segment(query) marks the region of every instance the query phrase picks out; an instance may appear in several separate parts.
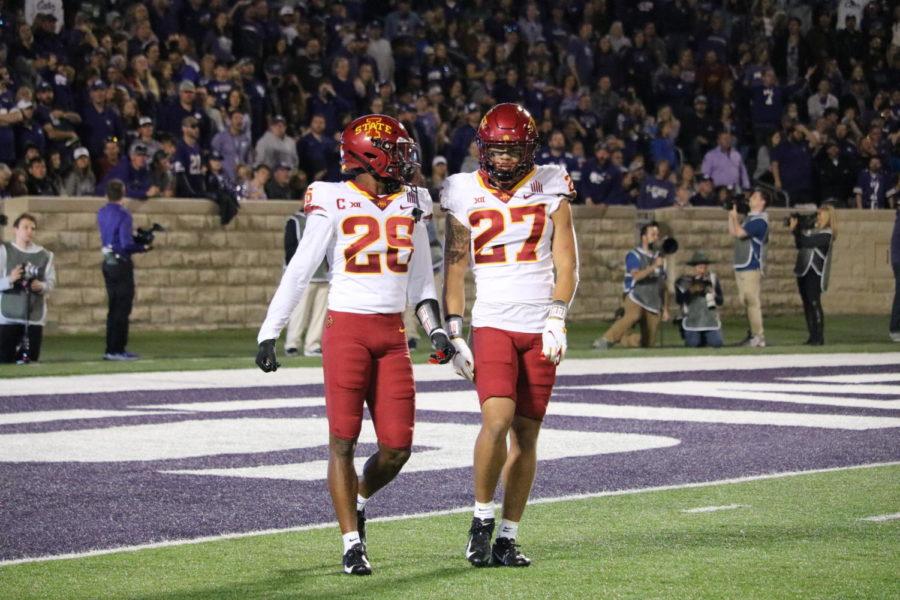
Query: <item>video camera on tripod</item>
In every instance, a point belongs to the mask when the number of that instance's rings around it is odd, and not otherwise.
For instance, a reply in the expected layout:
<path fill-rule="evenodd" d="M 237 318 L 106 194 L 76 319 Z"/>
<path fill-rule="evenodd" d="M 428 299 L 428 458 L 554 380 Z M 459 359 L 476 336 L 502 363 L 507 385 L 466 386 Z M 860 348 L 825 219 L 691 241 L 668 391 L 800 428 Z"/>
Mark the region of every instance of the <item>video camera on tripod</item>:
<path fill-rule="evenodd" d="M 133 237 L 136 243 L 146 246 L 150 246 L 154 242 L 156 233 L 161 232 L 167 232 L 166 228 L 162 225 L 158 223 L 153 223 L 149 229 L 137 228 L 136 232 Z"/>

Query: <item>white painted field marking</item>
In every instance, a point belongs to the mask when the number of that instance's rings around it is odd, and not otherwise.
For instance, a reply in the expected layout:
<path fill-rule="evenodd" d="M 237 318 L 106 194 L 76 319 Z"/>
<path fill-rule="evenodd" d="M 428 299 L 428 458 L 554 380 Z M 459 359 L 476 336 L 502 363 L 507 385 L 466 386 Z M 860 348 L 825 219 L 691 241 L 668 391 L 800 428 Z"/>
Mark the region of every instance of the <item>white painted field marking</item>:
<path fill-rule="evenodd" d="M 708 513 L 722 511 L 733 510 L 743 508 L 750 508 L 750 505 L 738 504 L 729 504 L 731 505 L 701 507 L 689 509 L 684 509 L 680 512 L 689 514 L 704 513 Z"/>
<path fill-rule="evenodd" d="M 0 567 L 20 564 L 74 559 L 178 546 L 285 533 L 298 532 L 338 527 L 336 522 L 327 522 L 280 529 L 275 528 L 245 532 L 226 533 L 187 539 L 169 540 L 112 548 L 45 556 L 20 558 L 0 562 Z M 804 475 L 883 467 L 900 465 L 900 461 L 850 466 L 775 473 L 709 481 L 630 489 L 599 492 L 557 497 L 529 499 L 529 505 L 544 504 L 617 496 L 737 484 L 755 481 L 792 477 Z M 471 512 L 472 506 L 467 506 L 450 509 L 369 519 L 369 522 L 387 522 L 420 518 L 426 518 Z"/>
<path fill-rule="evenodd" d="M 186 371 L 17 378 L 4 381 L 0 396 L 19 396 L 64 393 L 89 393 L 134 390 L 153 390 L 238 387 L 249 388 L 323 383 L 321 366 L 300 368 L 281 368 L 277 372 L 266 374 L 255 368 L 200 371 Z M 775 368 L 836 367 L 896 365 L 900 372 L 900 352 L 884 353 L 793 354 L 756 356 L 716 356 L 660 357 L 588 359 L 567 359 L 557 369 L 557 375 L 583 375 L 587 373 L 620 374 L 723 370 L 727 371 Z M 448 366 L 432 365 L 414 365 L 415 381 L 459 380 Z"/>
<path fill-rule="evenodd" d="M 782 384 L 704 381 L 662 381 L 654 382 L 580 386 L 576 389 L 588 389 L 615 392 L 629 392 L 666 395 L 748 400 L 758 401 L 856 408 L 869 408 L 889 410 L 900 410 L 900 400 L 876 400 L 847 397 L 814 395 L 788 392 L 817 391 L 825 391 L 826 385 L 818 386 L 786 383 Z M 892 387 L 891 394 L 900 396 L 900 386 L 878 386 L 882 388 Z M 562 386 L 563 390 L 576 388 Z M 843 390 L 833 390 L 837 393 Z M 814 388 L 805 390 L 801 388 Z"/>
<path fill-rule="evenodd" d="M 858 519 L 862 521 L 879 522 L 885 522 L 900 519 L 900 512 L 896 513 L 867 517 Z"/>
<path fill-rule="evenodd" d="M 538 454 L 541 462 L 563 458 L 638 451 L 669 447 L 679 444 L 679 440 L 671 437 L 603 432 L 591 432 L 542 428 L 538 443 Z M 479 424 L 454 424 L 421 422 L 416 425 L 415 446 L 426 446 L 426 450 L 415 450 L 403 470 L 404 473 L 459 468 L 471 468 L 473 447 L 480 428 Z M 325 480 L 327 469 L 326 459 L 298 463 L 232 468 L 170 470 L 165 473 L 196 475 L 259 478 L 306 481 Z M 368 420 L 360 437 L 360 443 L 376 443 L 375 433 Z M 355 466 L 360 472 L 368 456 L 356 457 Z M 324 443 L 327 424 L 322 418 L 322 432 L 320 440 Z M 254 435 L 251 429 L 247 435 Z"/>
<path fill-rule="evenodd" d="M 164 413 L 168 411 L 156 411 L 152 412 L 140 411 L 74 409 L 68 410 L 46 411 L 39 411 L 8 413 L 0 413 L 0 425 L 6 425 L 47 422 L 67 420 L 92 419 L 148 415 Z"/>
<path fill-rule="evenodd" d="M 814 376 L 803 376 L 783 378 L 787 381 L 806 381 L 828 383 L 836 383 L 859 384 L 870 383 L 893 382 L 900 382 L 900 365 L 898 365 L 898 372 L 894 373 L 870 373 Z"/>
<path fill-rule="evenodd" d="M 151 404 L 128 407 L 138 409 L 162 409 L 172 411 L 197 412 L 206 413 L 248 411 L 293 408 L 324 407 L 324 397 L 305 397 L 301 398 L 281 398 L 246 400 L 233 400 L 167 404 Z"/>

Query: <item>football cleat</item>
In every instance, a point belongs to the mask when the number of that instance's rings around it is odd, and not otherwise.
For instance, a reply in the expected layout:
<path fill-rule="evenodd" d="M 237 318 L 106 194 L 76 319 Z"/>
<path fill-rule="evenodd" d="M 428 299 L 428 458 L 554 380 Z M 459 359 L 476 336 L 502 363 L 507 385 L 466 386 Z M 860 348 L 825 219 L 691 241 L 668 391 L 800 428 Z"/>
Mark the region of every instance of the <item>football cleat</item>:
<path fill-rule="evenodd" d="M 363 545 L 366 545 L 366 529 L 365 531 L 366 519 L 364 509 L 362 510 L 357 510 L 357 530 L 361 541 Z"/>
<path fill-rule="evenodd" d="M 519 546 L 514 539 L 500 537 L 495 541 L 492 550 L 492 554 L 493 562 L 498 565 L 512 567 L 526 567 L 531 564 L 531 560 L 521 553 Z"/>
<path fill-rule="evenodd" d="M 370 575 L 372 572 L 371 567 L 366 554 L 366 549 L 363 543 L 357 543 L 345 552 L 343 559 L 343 569 L 345 574 L 358 575 Z"/>
<path fill-rule="evenodd" d="M 469 532 L 469 537 L 466 549 L 466 558 L 473 566 L 480 567 L 491 565 L 491 553 L 490 544 L 495 525 L 495 519 L 480 519 L 474 516 L 472 522 Z"/>

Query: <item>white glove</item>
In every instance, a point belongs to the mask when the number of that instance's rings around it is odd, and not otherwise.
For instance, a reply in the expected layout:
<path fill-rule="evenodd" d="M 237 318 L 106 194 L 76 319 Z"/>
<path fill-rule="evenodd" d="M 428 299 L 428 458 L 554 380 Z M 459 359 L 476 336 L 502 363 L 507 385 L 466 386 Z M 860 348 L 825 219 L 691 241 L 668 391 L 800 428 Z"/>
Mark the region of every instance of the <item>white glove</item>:
<path fill-rule="evenodd" d="M 565 322 L 564 320 L 556 317 L 549 317 L 546 322 L 542 334 L 542 353 L 545 358 L 558 365 L 564 357 L 567 349 L 567 340 Z"/>
<path fill-rule="evenodd" d="M 452 359 L 452 364 L 456 373 L 470 381 L 474 381 L 474 359 L 472 351 L 466 341 L 461 337 L 454 337 L 450 339 L 456 351 Z"/>

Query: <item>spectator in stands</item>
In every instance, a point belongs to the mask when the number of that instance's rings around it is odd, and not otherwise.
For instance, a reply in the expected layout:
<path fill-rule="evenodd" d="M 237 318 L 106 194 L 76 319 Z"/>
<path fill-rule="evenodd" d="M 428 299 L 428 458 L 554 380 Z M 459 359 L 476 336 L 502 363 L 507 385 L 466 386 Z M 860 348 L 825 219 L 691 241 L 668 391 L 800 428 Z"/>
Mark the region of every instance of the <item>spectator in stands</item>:
<path fill-rule="evenodd" d="M 211 143 L 211 148 L 214 152 L 218 152 L 223 158 L 223 168 L 231 179 L 235 180 L 238 166 L 242 164 L 249 164 L 252 145 L 249 129 L 245 125 L 245 114 L 239 110 L 233 110 L 228 115 L 227 127 L 214 136 Z"/>
<path fill-rule="evenodd" d="M 779 190 L 783 190 L 789 194 L 790 202 L 795 205 L 812 202 L 813 179 L 812 154 L 810 147 L 810 132 L 800 124 L 795 124 L 787 133 L 779 145 L 774 148 L 771 155 L 771 170 L 773 175 L 775 188 Z"/>
<path fill-rule="evenodd" d="M 443 156 L 437 155 L 432 161 L 432 165 L 431 174 L 427 181 L 427 187 L 434 202 L 439 202 L 440 194 L 444 182 L 448 176 L 447 159 Z"/>
<path fill-rule="evenodd" d="M 35 121 L 35 106 L 30 100 L 22 99 L 17 104 L 17 108 L 21 113 L 23 117 L 21 121 L 15 125 L 16 148 L 19 155 L 24 154 L 24 146 L 29 143 L 35 146 L 41 155 L 45 153 L 47 149 L 46 133 L 41 125 Z"/>
<path fill-rule="evenodd" d="M 686 148 L 689 162 L 695 164 L 699 163 L 707 152 L 713 145 L 716 139 L 717 125 L 715 119 L 707 112 L 708 106 L 708 98 L 704 95 L 698 95 L 693 101 L 693 111 L 685 116 L 682 120 L 682 125 L 680 132 L 682 147 Z"/>
<path fill-rule="evenodd" d="M 882 160 L 877 156 L 872 156 L 868 161 L 868 168 L 860 171 L 853 191 L 856 208 L 879 209 L 893 207 L 896 201 L 896 189 L 895 185 L 896 175 L 892 175 L 882 171 Z"/>
<path fill-rule="evenodd" d="M 138 119 L 137 136 L 131 145 L 142 144 L 146 150 L 149 157 L 154 156 L 157 151 L 161 149 L 161 145 L 154 136 L 154 123 L 152 118 L 147 116 L 143 116 Z"/>
<path fill-rule="evenodd" d="M 830 93 L 831 89 L 831 83 L 826 79 L 821 79 L 817 86 L 817 93 L 809 97 L 807 104 L 807 112 L 810 119 L 813 122 L 822 117 L 827 109 L 832 108 L 837 109 L 839 105 L 837 97 Z"/>
<path fill-rule="evenodd" d="M 211 138 L 211 124 L 208 117 L 197 100 L 197 88 L 191 80 L 183 80 L 178 85 L 177 97 L 160 107 L 159 129 L 177 137 L 181 137 L 184 120 L 188 117 L 193 117 L 196 121 L 198 126 L 197 141 L 205 146 Z"/>
<path fill-rule="evenodd" d="M 125 133 L 124 126 L 119 115 L 107 102 L 107 84 L 98 78 L 90 85 L 89 101 L 82 110 L 82 133 L 80 137 L 92 156 L 105 156 L 105 142 L 111 138 L 115 138 L 117 142 L 125 139 Z M 98 171 L 97 177 L 103 177 Z"/>
<path fill-rule="evenodd" d="M 9 184 L 10 184 L 12 177 L 12 171 L 9 166 L 2 162 L 0 162 L 0 200 L 11 197 L 10 188 Z"/>
<path fill-rule="evenodd" d="M 296 154 L 302 157 L 300 167 L 304 170 L 311 181 L 326 180 L 334 180 L 338 174 L 336 165 L 338 164 L 338 145 L 334 138 L 329 136 L 325 133 L 326 123 L 325 116 L 320 114 L 314 114 L 311 119 L 308 133 L 301 138 L 297 144 Z"/>
<path fill-rule="evenodd" d="M 255 147 L 255 160 L 257 164 L 263 163 L 273 170 L 279 163 L 286 163 L 293 169 L 297 167 L 299 163 L 296 142 L 293 138 L 286 134 L 286 121 L 282 115 L 274 115 L 270 120 L 268 131 L 260 138 Z"/>
<path fill-rule="evenodd" d="M 75 149 L 73 153 L 74 164 L 68 175 L 64 178 L 61 193 L 65 196 L 71 197 L 86 196 L 91 196 L 95 195 L 96 187 L 96 179 L 91 166 L 89 150 L 82 146 Z"/>
<path fill-rule="evenodd" d="M 124 183 L 126 197 L 135 199 L 143 200 L 160 195 L 160 189 L 151 187 L 150 180 L 150 172 L 147 165 L 148 161 L 147 150 L 142 144 L 136 144 L 131 147 L 128 157 L 123 157 L 117 165 L 113 168 L 96 187 L 96 195 L 101 196 L 106 195 L 107 187 L 110 181 L 120 181 Z"/>
<path fill-rule="evenodd" d="M 710 177 L 716 186 L 727 186 L 736 189 L 749 189 L 750 185 L 749 177 L 741 155 L 737 150 L 732 147 L 733 137 L 728 131 L 718 133 L 718 145 L 704 156 L 701 168 L 702 172 Z"/>
<path fill-rule="evenodd" d="M 21 155 L 17 152 L 14 127 L 25 119 L 23 111 L 17 108 L 17 104 L 13 90 L 8 67 L 4 64 L 0 64 L 0 161 L 10 167 L 14 166 Z"/>
<path fill-rule="evenodd" d="M 199 121 L 193 116 L 185 116 L 182 122 L 182 134 L 172 158 L 172 166 L 176 182 L 176 196 L 182 198 L 200 198 L 205 196 L 203 164 L 201 149 L 199 145 Z"/>
<path fill-rule="evenodd" d="M 641 210 L 650 210 L 672 206 L 676 202 L 675 185 L 669 180 L 670 170 L 668 161 L 664 160 L 660 160 L 656 165 L 653 175 L 645 178 L 641 186 L 640 192 L 636 204 L 637 208 Z"/>
<path fill-rule="evenodd" d="M 755 140 L 757 144 L 764 144 L 772 133 L 779 127 L 784 110 L 783 90 L 778 84 L 774 69 L 766 69 L 763 74 L 761 84 L 751 87 L 751 121 L 753 125 Z"/>
<path fill-rule="evenodd" d="M 265 164 L 259 164 L 253 170 L 252 178 L 244 184 L 241 196 L 241 200 L 266 200 L 265 186 L 271 175 L 271 169 Z"/>
<path fill-rule="evenodd" d="M 701 173 L 698 177 L 697 189 L 695 194 L 691 196 L 689 202 L 691 206 L 702 207 L 720 206 L 718 200 L 714 192 L 714 184 L 712 178 L 708 175 Z"/>
<path fill-rule="evenodd" d="M 27 170 L 28 174 L 27 179 L 27 186 L 28 194 L 34 196 L 59 196 L 59 189 L 52 180 L 47 177 L 47 166 L 45 160 L 40 157 L 34 157 L 28 163 Z"/>
<path fill-rule="evenodd" d="M 854 170 L 850 159 L 841 154 L 839 145 L 833 141 L 829 141 L 826 146 L 825 151 L 818 154 L 815 159 L 815 177 L 817 189 L 816 197 L 821 204 L 828 203 L 840 208 L 848 208 L 854 174 Z"/>
<path fill-rule="evenodd" d="M 291 184 L 292 167 L 286 163 L 279 163 L 275 168 L 271 177 L 264 187 L 266 198 L 272 200 L 287 200 L 294 199 Z"/>
<path fill-rule="evenodd" d="M 77 112 L 64 110 L 55 103 L 53 86 L 45 82 L 41 82 L 36 89 L 37 104 L 35 108 L 34 119 L 43 129 L 49 148 L 63 150 L 67 145 L 78 141 L 78 135 L 75 129 L 81 122 L 81 117 Z"/>
<path fill-rule="evenodd" d="M 171 198 L 175 197 L 176 184 L 174 174 L 169 156 L 164 150 L 159 150 L 153 155 L 150 167 L 150 186 L 159 190 L 159 196 L 163 198 Z"/>

